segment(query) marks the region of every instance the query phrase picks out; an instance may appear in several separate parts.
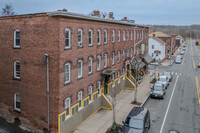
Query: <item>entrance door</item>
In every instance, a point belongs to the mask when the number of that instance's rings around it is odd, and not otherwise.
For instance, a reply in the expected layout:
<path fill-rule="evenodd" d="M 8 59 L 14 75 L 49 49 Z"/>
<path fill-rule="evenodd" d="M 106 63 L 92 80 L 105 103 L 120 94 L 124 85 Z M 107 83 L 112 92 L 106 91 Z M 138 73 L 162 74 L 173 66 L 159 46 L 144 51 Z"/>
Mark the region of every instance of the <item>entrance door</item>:
<path fill-rule="evenodd" d="M 108 92 L 107 85 L 109 80 L 109 76 L 105 76 L 104 81 L 104 94 L 108 94 Z"/>

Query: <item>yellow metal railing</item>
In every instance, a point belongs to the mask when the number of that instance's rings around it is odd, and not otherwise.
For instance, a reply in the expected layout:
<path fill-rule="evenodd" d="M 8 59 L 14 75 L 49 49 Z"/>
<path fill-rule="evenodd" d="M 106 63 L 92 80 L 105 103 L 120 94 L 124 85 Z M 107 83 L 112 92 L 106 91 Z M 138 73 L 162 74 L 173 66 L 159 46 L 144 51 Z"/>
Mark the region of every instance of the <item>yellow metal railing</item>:
<path fill-rule="evenodd" d="M 70 107 L 70 115 L 72 115 L 79 111 L 79 103 L 75 104 L 74 106 Z"/>
<path fill-rule="evenodd" d="M 82 100 L 82 107 L 84 107 L 89 104 L 89 96 L 87 97 L 86 98 Z"/>

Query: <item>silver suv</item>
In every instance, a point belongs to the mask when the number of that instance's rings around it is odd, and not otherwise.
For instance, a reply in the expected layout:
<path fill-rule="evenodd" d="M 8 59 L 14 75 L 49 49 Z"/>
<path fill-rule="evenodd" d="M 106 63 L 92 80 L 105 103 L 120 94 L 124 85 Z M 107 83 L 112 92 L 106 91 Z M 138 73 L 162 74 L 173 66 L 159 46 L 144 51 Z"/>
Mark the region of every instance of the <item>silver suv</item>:
<path fill-rule="evenodd" d="M 165 93 L 165 89 L 163 84 L 159 82 L 156 82 L 151 90 L 151 95 L 149 96 L 156 98 L 162 98 L 163 100 Z"/>

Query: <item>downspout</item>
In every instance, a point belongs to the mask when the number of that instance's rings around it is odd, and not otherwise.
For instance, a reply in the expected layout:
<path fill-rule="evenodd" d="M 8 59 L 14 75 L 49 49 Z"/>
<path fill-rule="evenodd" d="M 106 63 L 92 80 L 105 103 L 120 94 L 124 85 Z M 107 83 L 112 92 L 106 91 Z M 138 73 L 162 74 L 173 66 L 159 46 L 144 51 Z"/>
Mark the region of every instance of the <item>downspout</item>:
<path fill-rule="evenodd" d="M 47 114 L 48 128 L 48 132 L 49 130 L 50 121 L 49 118 L 49 58 L 48 54 L 44 54 L 44 56 L 47 66 L 47 76 L 46 74 L 47 78 Z"/>

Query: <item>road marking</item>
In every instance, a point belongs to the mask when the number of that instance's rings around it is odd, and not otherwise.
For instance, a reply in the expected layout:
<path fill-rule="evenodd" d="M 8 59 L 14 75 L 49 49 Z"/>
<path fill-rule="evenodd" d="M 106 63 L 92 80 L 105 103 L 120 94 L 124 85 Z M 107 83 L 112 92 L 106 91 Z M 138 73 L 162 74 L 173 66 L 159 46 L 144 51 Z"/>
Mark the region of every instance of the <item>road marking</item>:
<path fill-rule="evenodd" d="M 176 80 L 175 83 L 173 90 L 171 95 L 170 100 L 168 104 L 167 110 L 165 114 L 163 122 L 161 127 L 160 132 L 161 133 L 163 132 L 164 125 L 166 120 L 169 109 L 173 96 L 176 86 L 178 78 L 179 78 L 179 75 L 178 75 Z"/>
<path fill-rule="evenodd" d="M 193 66 L 194 70 L 196 66 L 194 60 L 192 55 Z"/>
<path fill-rule="evenodd" d="M 199 82 L 198 77 L 195 77 L 196 81 L 197 92 L 198 96 L 199 106 L 200 104 L 200 93 Z"/>

